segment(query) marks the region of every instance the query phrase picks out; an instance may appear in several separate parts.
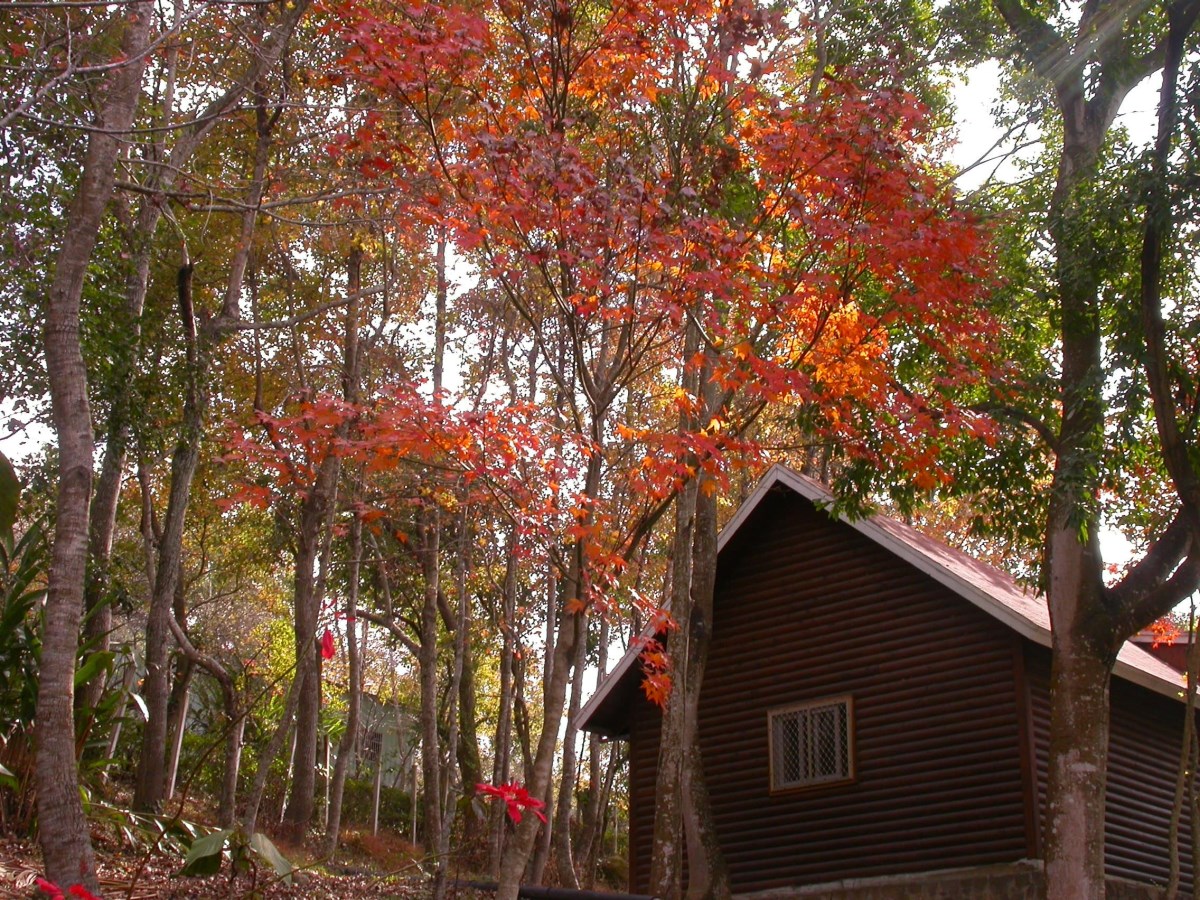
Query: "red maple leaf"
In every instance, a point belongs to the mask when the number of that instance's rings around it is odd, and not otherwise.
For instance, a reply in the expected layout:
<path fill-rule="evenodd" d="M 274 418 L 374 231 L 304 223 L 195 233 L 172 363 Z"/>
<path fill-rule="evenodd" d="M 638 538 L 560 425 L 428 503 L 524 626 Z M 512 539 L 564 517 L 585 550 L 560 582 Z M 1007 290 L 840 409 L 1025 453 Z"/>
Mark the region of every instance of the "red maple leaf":
<path fill-rule="evenodd" d="M 527 809 L 533 812 L 543 823 L 547 821 L 546 817 L 541 811 L 545 806 L 544 802 L 531 796 L 525 787 L 517 782 L 511 782 L 497 787 L 486 783 L 476 783 L 476 790 L 480 793 L 499 798 L 505 802 L 507 815 L 515 825 L 522 820 L 522 810 Z"/>

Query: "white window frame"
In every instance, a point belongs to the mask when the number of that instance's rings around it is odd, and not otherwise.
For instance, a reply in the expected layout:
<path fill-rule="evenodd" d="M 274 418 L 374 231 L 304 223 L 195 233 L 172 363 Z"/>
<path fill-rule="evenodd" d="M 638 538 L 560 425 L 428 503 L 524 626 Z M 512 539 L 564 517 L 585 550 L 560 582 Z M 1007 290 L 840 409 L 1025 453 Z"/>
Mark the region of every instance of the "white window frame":
<path fill-rule="evenodd" d="M 774 793 L 787 792 L 847 783 L 855 781 L 854 714 L 853 696 L 848 695 L 821 698 L 772 709 L 768 711 L 768 738 L 770 791 Z M 838 771 L 784 781 L 785 774 L 777 763 L 784 748 L 775 746 L 779 740 L 776 724 L 782 718 L 804 712 L 817 711 L 825 708 L 840 709 L 845 721 L 844 742 L 841 729 L 836 729 Z M 808 734 L 812 735 L 814 719 L 806 716 L 805 726 Z M 815 740 L 809 742 L 810 752 L 815 752 Z"/>

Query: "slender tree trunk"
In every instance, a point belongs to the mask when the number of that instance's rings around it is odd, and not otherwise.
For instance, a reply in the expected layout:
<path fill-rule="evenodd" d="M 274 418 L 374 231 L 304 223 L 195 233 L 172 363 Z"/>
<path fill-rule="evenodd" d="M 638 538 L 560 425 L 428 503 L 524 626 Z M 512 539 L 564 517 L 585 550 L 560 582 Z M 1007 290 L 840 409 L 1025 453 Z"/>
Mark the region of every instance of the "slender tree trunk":
<path fill-rule="evenodd" d="M 712 812 L 704 774 L 698 727 L 700 696 L 712 634 L 713 602 L 717 561 L 717 520 L 716 485 L 709 475 L 701 474 L 699 478 L 691 563 L 691 601 L 687 628 L 689 636 L 686 674 L 684 680 L 684 754 L 681 785 L 689 873 L 687 896 L 696 900 L 727 898 L 731 895 L 728 874 L 712 820 Z"/>
<path fill-rule="evenodd" d="M 583 547 L 578 544 L 573 549 L 558 614 L 557 634 L 551 677 L 547 678 L 541 732 L 533 760 L 527 789 L 533 797 L 545 798 L 550 789 L 559 728 L 566 699 L 571 663 L 578 642 L 585 639 L 587 622 L 587 608 L 580 609 L 570 601 L 583 599 Z M 539 830 L 539 820 L 534 815 L 526 815 L 509 840 L 501 860 L 497 900 L 516 900 L 522 875 L 531 856 Z M 586 498 L 598 498 L 602 471 L 600 454 L 596 452 L 589 458 L 583 493 Z M 594 435 L 602 431 L 603 421 L 596 421 L 593 430 Z"/>
<path fill-rule="evenodd" d="M 526 868 L 525 880 L 529 883 L 536 885 L 543 884 L 545 869 L 549 861 L 554 828 L 554 821 L 551 815 L 547 815 L 548 822 L 542 823 L 537 835 L 536 846 L 532 858 Z M 540 798 L 546 810 L 553 810 L 555 803 L 555 784 L 552 777 L 547 785 L 545 793 Z"/>
<path fill-rule="evenodd" d="M 85 592 L 86 619 L 84 625 L 84 639 L 87 645 L 95 650 L 106 651 L 111 646 L 110 636 L 112 629 L 112 608 L 107 598 L 109 571 L 118 502 L 125 462 L 125 452 L 123 446 L 119 454 L 111 453 L 108 448 L 114 439 L 110 438 L 106 448 L 91 510 L 89 529 L 89 568 Z M 104 674 L 99 674 L 84 685 L 77 699 L 88 708 L 94 709 L 102 699 L 105 683 Z"/>
<path fill-rule="evenodd" d="M 460 547 L 456 589 L 458 601 L 455 653 L 462 658 L 455 661 L 457 706 L 457 737 L 454 743 L 461 787 L 465 796 L 473 796 L 476 784 L 484 779 L 478 739 L 476 691 L 476 663 L 472 640 L 474 625 L 469 595 L 474 565 L 472 559 L 472 541 L 476 534 L 470 519 L 465 513 L 466 507 L 464 498 L 464 515 L 460 516 Z M 462 844 L 473 848 L 478 842 L 482 822 L 472 815 L 462 819 Z"/>
<path fill-rule="evenodd" d="M 589 794 L 583 817 L 583 832 L 582 836 L 584 884 L 586 889 L 594 888 L 599 842 L 597 836 L 603 832 L 603 808 L 607 801 L 607 791 L 601 791 L 602 771 L 602 745 L 598 735 L 589 733 L 588 749 Z M 610 638 L 610 618 L 606 615 L 601 617 L 598 644 L 597 684 L 607 675 L 607 644 Z"/>
<path fill-rule="evenodd" d="M 200 446 L 207 420 L 210 389 L 208 382 L 213 352 L 228 336 L 231 326 L 240 320 L 239 301 L 259 203 L 262 195 L 271 146 L 271 134 L 278 120 L 278 113 L 269 116 L 261 100 L 256 110 L 255 153 L 247 208 L 242 218 L 241 237 L 219 315 L 198 329 L 192 294 L 192 264 L 186 257 L 179 273 L 178 295 L 187 353 L 187 388 L 184 400 L 183 423 L 172 461 L 171 482 L 167 514 L 160 540 L 147 624 L 145 699 L 149 716 L 139 759 L 134 807 L 145 810 L 157 810 L 163 801 L 166 729 L 168 629 L 170 606 L 182 577 L 183 536 L 191 488 L 200 457 Z M 279 43 L 274 52 L 280 52 L 296 21 L 292 14 L 306 6 L 306 1 L 294 8 L 271 41 Z"/>
<path fill-rule="evenodd" d="M 48 878 L 64 886 L 81 883 L 94 893 L 99 891 L 92 848 L 79 794 L 74 731 L 74 673 L 84 595 L 93 458 L 92 420 L 79 329 L 82 290 L 104 212 L 113 192 L 116 158 L 131 126 L 138 99 L 153 14 L 152 4 L 134 1 L 117 14 L 124 16 L 121 51 L 128 62 L 109 71 L 97 94 L 100 109 L 95 129 L 89 132 L 78 186 L 72 202 L 48 297 L 45 334 L 46 361 L 54 427 L 59 451 L 59 476 L 54 537 L 47 583 L 36 721 L 37 744 L 35 769 L 40 843 Z"/>
<path fill-rule="evenodd" d="M 217 820 L 218 826 L 222 828 L 232 827 L 236 819 L 237 789 L 246 716 L 244 711 L 240 709 L 235 697 L 231 703 L 227 698 L 225 707 L 226 726 L 223 773 Z"/>
<path fill-rule="evenodd" d="M 301 680 L 303 676 L 298 670 L 296 676 L 289 687 L 281 720 L 258 761 L 258 767 L 247 803 L 244 818 L 244 827 L 248 834 L 255 833 L 261 805 L 271 767 L 277 758 L 290 731 L 302 687 Z"/>
<path fill-rule="evenodd" d="M 289 6 L 271 31 L 246 45 L 252 50 L 244 71 L 223 94 L 192 113 L 185 124 L 171 123 L 175 143 L 168 153 L 163 131 L 150 145 L 146 196 L 133 223 L 130 245 L 131 267 L 124 289 L 127 334 L 114 355 L 110 369 L 110 391 L 112 398 L 105 434 L 106 440 L 89 537 L 90 573 L 86 588 L 87 639 L 101 649 L 106 649 L 112 626 L 111 611 L 104 602 L 122 476 L 125 469 L 132 413 L 129 385 L 135 373 L 141 337 L 141 317 L 145 302 L 154 249 L 154 240 L 165 206 L 162 198 L 169 194 L 192 158 L 218 123 L 239 105 L 249 90 L 277 63 L 311 0 L 299 0 Z M 166 125 L 174 113 L 176 41 L 167 44 L 166 82 L 158 124 Z M 230 289 L 240 291 L 246 253 L 235 254 Z M 85 691 L 85 701 L 94 706 L 104 685 L 94 678 Z M 261 173 L 252 183 L 258 187 L 248 199 L 249 218 L 253 223 L 253 209 L 261 199 Z"/>
<path fill-rule="evenodd" d="M 459 701 L 459 738 L 457 744 L 457 754 L 461 781 L 465 790 L 473 794 L 475 784 L 483 781 L 483 764 L 480 757 L 477 721 L 478 715 L 476 696 L 476 660 L 470 632 L 472 625 L 471 611 L 469 605 L 466 609 L 467 618 L 464 627 L 464 665 L 458 693 Z M 477 839 L 476 826 L 473 819 L 469 817 L 464 824 L 465 834 L 471 839 Z"/>
<path fill-rule="evenodd" d="M 169 621 L 170 630 L 190 666 L 198 665 L 214 677 L 221 688 L 226 724 L 223 780 L 218 812 L 218 825 L 223 828 L 232 826 L 235 818 L 236 792 L 241 750 L 241 743 L 245 721 L 245 711 L 241 708 L 234 680 L 219 662 L 197 650 L 190 640 L 180 621 L 182 615 Z"/>
<path fill-rule="evenodd" d="M 146 670 L 144 694 L 148 714 L 141 747 L 134 796 L 134 808 L 143 811 L 157 811 L 164 800 L 168 725 L 170 638 L 169 619 L 182 576 L 183 542 L 190 491 L 198 463 L 208 400 L 207 374 L 208 362 L 207 342 L 198 335 L 192 301 L 192 265 L 186 259 L 178 274 L 178 298 L 184 330 L 188 369 L 183 422 L 172 460 L 171 483 L 167 512 L 159 545 L 146 629 Z"/>
<path fill-rule="evenodd" d="M 344 787 L 350 762 L 355 755 L 360 727 L 362 688 L 362 668 L 358 630 L 358 602 L 363 544 L 362 519 L 356 514 L 350 524 L 349 558 L 347 566 L 346 613 L 346 637 L 349 673 L 347 727 L 339 743 L 336 766 L 327 792 L 326 829 L 323 844 L 323 854 L 331 860 L 336 852 L 339 835 Z M 344 339 L 343 378 L 343 399 L 350 403 L 358 403 L 361 365 L 358 296 L 361 291 L 362 249 L 356 245 L 348 256 L 347 287 L 351 299 L 347 306 Z"/>
<path fill-rule="evenodd" d="M 555 817 L 554 842 L 558 872 L 560 882 L 571 888 L 579 889 L 579 882 L 574 862 L 571 827 L 577 771 L 577 746 L 578 732 L 577 719 L 582 700 L 583 686 L 582 682 L 586 658 L 587 640 L 580 640 L 576 647 L 576 652 L 572 662 L 573 674 L 563 746 L 562 764 Z"/>
<path fill-rule="evenodd" d="M 136 666 L 131 658 L 126 657 L 120 690 L 122 694 L 113 715 L 113 723 L 107 746 L 106 757 L 111 759 L 115 757 L 130 693 L 137 675 L 137 670 Z"/>
<path fill-rule="evenodd" d="M 424 847 L 427 854 L 436 854 L 439 841 L 441 818 L 440 792 L 441 774 L 438 720 L 438 642 L 440 631 L 440 616 L 438 606 L 438 594 L 440 587 L 440 518 L 433 499 L 429 497 L 425 508 L 420 512 L 421 564 L 423 583 L 423 598 L 419 647 L 422 749 L 421 755 L 423 788 Z"/>
<path fill-rule="evenodd" d="M 459 542 L 456 578 L 457 607 L 454 624 L 454 652 L 451 673 L 451 682 L 447 690 L 449 732 L 446 744 L 449 754 L 445 773 L 446 791 L 443 801 L 442 820 L 438 831 L 437 860 L 432 894 L 433 900 L 444 900 L 448 885 L 451 832 L 455 817 L 456 807 L 453 798 L 454 793 L 465 794 L 468 786 L 460 782 L 457 791 L 454 782 L 458 767 L 458 750 L 461 733 L 461 713 L 458 703 L 466 661 L 469 612 L 467 582 L 470 569 L 470 544 L 472 532 L 469 526 L 468 508 L 464 498 L 460 498 L 460 511 L 457 522 Z"/>
<path fill-rule="evenodd" d="M 322 596 L 318 585 L 317 562 L 334 507 L 340 460 L 331 452 L 320 464 L 315 481 L 302 503 L 294 574 L 294 611 L 297 678 L 302 679 L 296 714 L 296 729 L 290 797 L 284 815 L 285 828 L 295 840 L 301 840 L 311 823 L 315 806 L 316 767 L 321 697 L 321 660 L 317 629 Z"/>
<path fill-rule="evenodd" d="M 590 890 L 594 889 L 599 865 L 604 852 L 604 839 L 611 813 L 616 812 L 610 803 L 613 785 L 618 771 L 622 764 L 622 758 L 615 745 L 609 745 L 610 749 L 601 788 L 599 793 L 600 801 L 597 825 L 588 850 L 589 863 L 586 889 Z M 614 843 L 619 822 L 614 819 Z"/>
<path fill-rule="evenodd" d="M 177 660 L 175 681 L 170 694 L 168 706 L 168 728 L 169 742 L 164 799 L 169 801 L 174 794 L 182 748 L 183 740 L 186 730 L 190 701 L 190 690 L 194 669 L 192 662 L 181 655 Z"/>
<path fill-rule="evenodd" d="M 673 682 L 660 734 L 659 781 L 656 803 L 651 878 L 652 890 L 662 898 L 675 898 L 683 893 L 683 851 L 686 855 L 688 874 L 686 896 L 698 900 L 730 897 L 728 875 L 713 824 L 700 751 L 698 724 L 700 695 L 712 633 L 713 604 L 717 559 L 717 526 L 716 483 L 703 467 L 704 460 L 692 460 L 697 472 L 676 499 L 676 522 L 672 562 L 672 612 L 679 626 L 669 639 L 668 649 L 672 665 Z M 718 400 L 715 386 L 711 381 L 711 359 L 695 373 L 685 376 L 684 387 L 698 399 L 698 413 L 683 412 L 680 423 L 681 431 L 694 431 L 713 414 Z M 690 358 L 701 344 L 695 323 L 688 325 L 684 358 Z"/>
<path fill-rule="evenodd" d="M 515 525 L 508 533 L 505 557 L 506 565 L 502 594 L 499 626 L 502 636 L 500 667 L 500 687 L 499 706 L 494 744 L 496 749 L 493 768 L 492 783 L 496 785 L 507 784 L 511 779 L 510 765 L 513 729 L 516 609 L 516 586 L 517 568 L 515 554 L 516 530 Z M 490 871 L 498 877 L 499 866 L 503 853 L 506 830 L 504 812 L 497 803 L 491 810 L 492 841 L 490 851 Z"/>
<path fill-rule="evenodd" d="M 438 723 L 438 647 L 440 632 L 441 517 L 434 491 L 429 489 L 416 518 L 421 547 L 419 553 L 423 590 L 420 625 L 419 652 L 422 747 L 421 759 L 423 784 L 424 847 L 426 854 L 436 856 L 441 845 L 442 816 L 441 811 L 441 753 Z M 444 236 L 439 235 L 436 251 L 436 276 L 435 349 L 432 365 L 433 403 L 441 404 L 447 290 Z"/>
<path fill-rule="evenodd" d="M 662 900 L 678 900 L 682 895 L 685 840 L 683 824 L 683 766 L 684 700 L 680 689 L 681 673 L 685 671 L 686 650 L 688 634 L 686 623 L 677 619 L 677 628 L 668 635 L 666 651 L 672 662 L 672 686 L 662 716 L 655 800 L 654 835 L 651 850 L 650 892 Z M 675 531 L 672 546 L 671 611 L 678 618 L 689 604 L 688 592 L 692 533 L 698 489 L 693 480 L 676 497 Z"/>
<path fill-rule="evenodd" d="M 650 891 L 662 900 L 677 900 L 682 896 L 685 843 L 683 801 L 684 720 L 685 702 L 681 685 L 687 670 L 686 662 L 689 637 L 686 616 L 691 604 L 691 583 L 693 536 L 699 488 L 692 478 L 675 497 L 674 533 L 671 548 L 670 585 L 670 611 L 678 627 L 668 635 L 666 650 L 672 665 L 671 690 L 662 713 L 651 859 Z M 691 358 L 699 350 L 699 334 L 694 324 L 686 328 L 683 358 Z M 694 396 L 698 395 L 699 383 L 697 373 L 685 371 L 680 386 Z M 694 428 L 694 417 L 685 412 L 681 414 L 679 428 L 685 432 Z"/>
<path fill-rule="evenodd" d="M 329 796 L 329 813 L 321 854 L 331 860 L 336 853 L 340 827 L 345 782 L 356 751 L 358 735 L 361 726 L 362 668 L 358 639 L 357 602 L 362 544 L 362 521 L 356 515 L 351 522 L 349 540 L 350 559 L 347 572 L 346 625 L 349 678 L 349 692 L 346 729 L 339 743 Z"/>

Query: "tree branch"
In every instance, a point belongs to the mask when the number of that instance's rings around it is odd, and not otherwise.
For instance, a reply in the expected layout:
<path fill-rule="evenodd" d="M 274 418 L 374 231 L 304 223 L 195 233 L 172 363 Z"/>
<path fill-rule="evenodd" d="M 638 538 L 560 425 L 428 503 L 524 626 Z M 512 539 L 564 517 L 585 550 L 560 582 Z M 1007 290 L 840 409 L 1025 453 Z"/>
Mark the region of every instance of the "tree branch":
<path fill-rule="evenodd" d="M 1182 508 L 1139 562 L 1133 566 L 1121 581 L 1105 591 L 1105 603 L 1115 621 L 1123 627 L 1121 633 L 1133 633 L 1167 612 L 1200 585 L 1200 547 L 1193 538 L 1188 516 Z"/>
<path fill-rule="evenodd" d="M 397 624 L 394 620 L 360 608 L 356 611 L 358 616 L 369 622 L 385 629 L 394 637 L 401 642 L 410 653 L 418 656 L 420 648 Z"/>

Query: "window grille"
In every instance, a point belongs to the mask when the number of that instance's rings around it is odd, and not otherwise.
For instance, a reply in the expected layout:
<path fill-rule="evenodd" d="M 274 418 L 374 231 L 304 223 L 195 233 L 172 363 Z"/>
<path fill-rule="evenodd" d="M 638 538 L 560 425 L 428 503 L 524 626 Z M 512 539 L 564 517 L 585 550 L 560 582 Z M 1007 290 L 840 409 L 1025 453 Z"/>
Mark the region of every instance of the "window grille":
<path fill-rule="evenodd" d="M 823 700 L 770 712 L 771 788 L 777 790 L 850 780 L 853 776 L 852 763 L 851 700 L 847 697 L 833 700 Z"/>
<path fill-rule="evenodd" d="M 362 746 L 362 757 L 365 762 L 374 763 L 378 762 L 381 756 L 383 739 L 382 733 L 375 731 L 370 731 L 365 736 Z"/>

